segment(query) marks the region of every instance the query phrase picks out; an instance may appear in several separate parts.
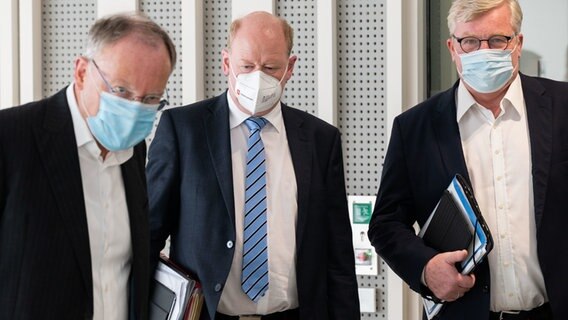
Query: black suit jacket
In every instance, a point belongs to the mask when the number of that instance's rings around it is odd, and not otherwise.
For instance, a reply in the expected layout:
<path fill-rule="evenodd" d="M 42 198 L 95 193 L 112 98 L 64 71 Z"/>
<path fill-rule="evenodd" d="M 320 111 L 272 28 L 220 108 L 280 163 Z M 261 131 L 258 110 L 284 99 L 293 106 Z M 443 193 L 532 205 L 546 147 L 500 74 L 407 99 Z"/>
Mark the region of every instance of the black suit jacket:
<path fill-rule="evenodd" d="M 437 252 L 426 246 L 416 235 L 411 225 L 416 221 L 422 227 L 443 192 L 457 172 L 468 177 L 456 116 L 455 92 L 457 88 L 457 83 L 452 89 L 435 96 L 395 118 L 391 139 L 386 156 L 376 204 L 370 225 L 369 236 L 377 251 L 393 270 L 417 292 L 424 293 L 426 289 L 420 285 L 421 272 L 426 264 Z M 568 266 L 568 241 L 564 240 L 568 221 L 568 84 L 521 75 L 521 79 L 526 106 L 530 139 L 537 237 L 538 256 L 555 320 L 568 317 L 568 278 L 564 276 Z M 439 319 L 489 319 L 490 283 L 488 262 L 484 261 L 476 272 L 476 284 L 472 290 L 455 302 L 448 303 Z"/>
<path fill-rule="evenodd" d="M 147 171 L 150 204 L 151 252 L 154 263 L 167 237 L 171 235 L 170 257 L 197 276 L 202 283 L 208 313 L 203 311 L 203 319 L 213 318 L 232 263 L 234 247 L 227 242 L 235 242 L 236 234 L 228 103 L 226 94 L 191 105 L 166 111 L 162 116 L 156 135 L 150 147 Z M 297 182 L 298 206 L 296 239 L 297 243 L 296 261 L 297 282 L 301 319 L 360 319 L 351 230 L 348 214 L 344 181 L 340 135 L 337 129 L 309 114 L 283 105 L 282 112 Z"/>
<path fill-rule="evenodd" d="M 93 315 L 93 292 L 90 247 L 78 154 L 72 119 L 64 89 L 52 97 L 22 106 L 0 111 L 0 319 L 90 319 Z M 147 217 L 147 200 L 144 174 L 145 148 L 143 143 L 135 147 L 134 156 L 121 166 L 130 221 L 133 255 L 131 278 L 131 319 L 147 319 L 148 286 L 149 232 Z"/>

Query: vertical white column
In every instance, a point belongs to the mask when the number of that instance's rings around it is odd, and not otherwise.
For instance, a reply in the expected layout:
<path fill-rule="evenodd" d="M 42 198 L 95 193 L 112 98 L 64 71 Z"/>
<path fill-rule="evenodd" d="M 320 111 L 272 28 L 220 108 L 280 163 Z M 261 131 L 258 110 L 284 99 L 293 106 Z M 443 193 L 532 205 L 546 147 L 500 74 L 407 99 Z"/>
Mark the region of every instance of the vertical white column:
<path fill-rule="evenodd" d="M 401 112 L 417 104 L 426 98 L 426 52 L 425 37 L 426 23 L 425 19 L 426 15 L 425 5 L 424 1 L 402 1 L 402 34 L 404 35 L 402 45 L 403 51 L 402 60 L 403 58 L 402 82 L 405 85 L 402 87 Z M 419 295 L 413 291 L 405 284 L 403 288 L 404 310 L 404 320 L 416 319 L 417 320 L 422 318 L 422 303 Z"/>
<path fill-rule="evenodd" d="M 204 99 L 204 77 L 204 41 L 203 0 L 182 0 L 182 45 L 183 49 L 182 66 L 183 72 L 182 76 L 183 104 L 189 104 Z"/>
<path fill-rule="evenodd" d="M 425 73 L 426 67 L 426 59 L 425 32 L 426 28 L 425 17 L 425 5 L 423 1 L 402 1 L 402 34 L 404 35 L 402 44 L 403 48 L 403 80 L 404 86 L 402 89 L 402 110 L 405 110 L 421 102 L 426 96 L 426 77 Z"/>
<path fill-rule="evenodd" d="M 273 14 L 276 13 L 275 0 L 233 0 L 231 5 L 232 7 L 232 21 L 254 11 L 265 11 Z"/>
<path fill-rule="evenodd" d="M 0 3 L 0 39 L 2 39 L 2 43 L 0 46 L 0 109 L 14 106 L 19 104 L 19 43 L 18 38 L 19 34 L 18 25 L 18 0 L 2 0 Z"/>
<path fill-rule="evenodd" d="M 337 82 L 337 6 L 336 0 L 318 0 L 317 5 L 317 93 L 318 117 L 333 125 L 337 125 L 337 93 L 338 89 Z"/>
<path fill-rule="evenodd" d="M 20 86 L 20 104 L 22 104 L 40 99 L 42 96 L 42 40 L 41 36 L 42 32 L 41 27 L 41 0 L 20 0 L 19 11 L 19 32 L 21 36 L 19 38 L 19 56 L 20 62 L 19 66 Z"/>
<path fill-rule="evenodd" d="M 402 54 L 402 3 L 398 0 L 386 0 L 386 47 L 386 55 L 385 59 L 386 67 L 386 99 L 387 141 L 389 140 L 392 128 L 392 124 L 395 116 L 400 114 L 402 106 Z M 388 301 L 387 316 L 388 319 L 404 319 L 404 302 L 403 281 L 389 268 L 387 274 Z"/>
<path fill-rule="evenodd" d="M 107 15 L 112 14 L 123 12 L 137 11 L 139 8 L 139 4 L 138 0 L 97 0 L 97 19 Z"/>
<path fill-rule="evenodd" d="M 402 48 L 402 3 L 398 0 L 386 0 L 386 19 L 385 23 L 386 27 L 386 55 L 385 59 L 386 67 L 386 90 L 387 124 L 387 142 L 390 138 L 393 120 L 396 116 L 401 113 L 402 107 L 402 89 L 403 85 L 402 74 L 403 73 L 402 60 L 403 51 Z"/>

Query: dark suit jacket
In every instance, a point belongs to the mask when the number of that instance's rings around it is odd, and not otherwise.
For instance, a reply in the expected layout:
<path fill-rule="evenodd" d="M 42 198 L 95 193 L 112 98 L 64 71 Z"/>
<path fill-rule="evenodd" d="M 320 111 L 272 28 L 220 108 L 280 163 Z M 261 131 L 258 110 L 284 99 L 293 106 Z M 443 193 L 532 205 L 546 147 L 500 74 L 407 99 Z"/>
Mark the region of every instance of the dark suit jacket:
<path fill-rule="evenodd" d="M 393 270 L 417 292 L 426 293 L 420 283 L 421 274 L 426 263 L 438 252 L 424 245 L 423 241 L 415 235 L 412 225 L 416 220 L 421 227 L 435 206 L 442 193 L 456 173 L 469 176 L 464 158 L 456 116 L 455 92 L 457 88 L 457 83 L 452 89 L 435 96 L 395 118 L 391 139 L 386 156 L 376 204 L 370 226 L 369 236 L 377 251 Z M 555 319 L 565 319 L 568 315 L 568 278 L 564 275 L 568 267 L 568 241 L 564 241 L 568 219 L 568 84 L 521 75 L 521 79 L 526 106 L 530 138 L 538 253 L 548 295 Z M 440 319 L 489 319 L 490 283 L 488 262 L 484 261 L 476 272 L 476 286 L 456 302 L 449 303 L 441 314 Z"/>
<path fill-rule="evenodd" d="M 202 283 L 208 314 L 213 318 L 232 263 L 234 247 L 227 242 L 235 242 L 236 235 L 229 120 L 229 109 L 226 94 L 191 105 L 166 111 L 162 116 L 156 135 L 150 147 L 147 171 L 150 205 L 151 253 L 154 263 L 167 237 L 171 235 L 170 257 L 197 276 Z M 309 114 L 283 105 L 282 112 L 297 182 L 298 206 L 296 239 L 297 243 L 297 257 L 296 270 L 301 319 L 360 319 L 351 231 L 345 193 L 340 136 L 338 130 Z M 208 319 L 206 311 L 203 319 Z"/>
<path fill-rule="evenodd" d="M 89 238 L 78 154 L 71 116 L 64 89 L 52 97 L 22 106 L 0 111 L 0 319 L 90 319 L 93 315 L 93 290 Z M 131 226 L 133 254 L 131 282 L 132 319 L 147 319 L 148 282 L 149 232 L 147 217 L 147 200 L 144 174 L 145 148 L 143 143 L 135 147 L 134 156 L 121 166 Z"/>

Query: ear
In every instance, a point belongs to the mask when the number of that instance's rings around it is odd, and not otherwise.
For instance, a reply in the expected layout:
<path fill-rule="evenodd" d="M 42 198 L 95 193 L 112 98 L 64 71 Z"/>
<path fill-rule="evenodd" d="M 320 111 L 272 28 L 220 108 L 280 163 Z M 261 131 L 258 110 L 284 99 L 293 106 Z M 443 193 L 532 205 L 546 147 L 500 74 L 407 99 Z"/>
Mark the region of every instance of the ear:
<path fill-rule="evenodd" d="M 287 72 L 285 76 L 285 80 L 287 81 L 292 77 L 294 69 L 295 64 L 297 60 L 297 56 L 295 55 L 291 55 L 289 58 L 288 64 L 288 68 Z"/>
<path fill-rule="evenodd" d="M 85 82 L 87 70 L 88 64 L 89 66 L 89 61 L 86 57 L 80 56 L 75 59 L 74 64 L 74 80 L 75 84 L 79 90 L 83 90 L 83 89 Z"/>
<path fill-rule="evenodd" d="M 522 33 L 519 33 L 517 36 L 518 42 L 517 44 L 518 48 L 517 47 L 518 54 L 519 59 L 521 56 L 522 50 L 524 39 L 524 37 Z"/>
<path fill-rule="evenodd" d="M 455 62 L 456 62 L 457 52 L 455 46 L 455 40 L 454 42 L 451 36 L 446 41 L 446 47 L 448 47 L 448 51 L 450 52 L 450 57 L 452 57 L 452 61 Z"/>
<path fill-rule="evenodd" d="M 230 70 L 230 56 L 229 52 L 227 48 L 226 48 L 222 50 L 222 69 L 225 76 L 229 76 Z"/>

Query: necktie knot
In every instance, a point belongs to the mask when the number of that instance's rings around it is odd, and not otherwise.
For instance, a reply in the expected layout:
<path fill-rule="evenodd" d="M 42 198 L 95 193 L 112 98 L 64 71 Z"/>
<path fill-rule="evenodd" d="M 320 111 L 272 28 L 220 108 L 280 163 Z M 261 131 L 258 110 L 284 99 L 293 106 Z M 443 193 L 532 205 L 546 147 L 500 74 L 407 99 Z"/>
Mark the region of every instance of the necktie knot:
<path fill-rule="evenodd" d="M 245 120 L 245 123 L 251 133 L 258 130 L 261 130 L 268 122 L 265 118 L 259 117 L 250 117 Z"/>

